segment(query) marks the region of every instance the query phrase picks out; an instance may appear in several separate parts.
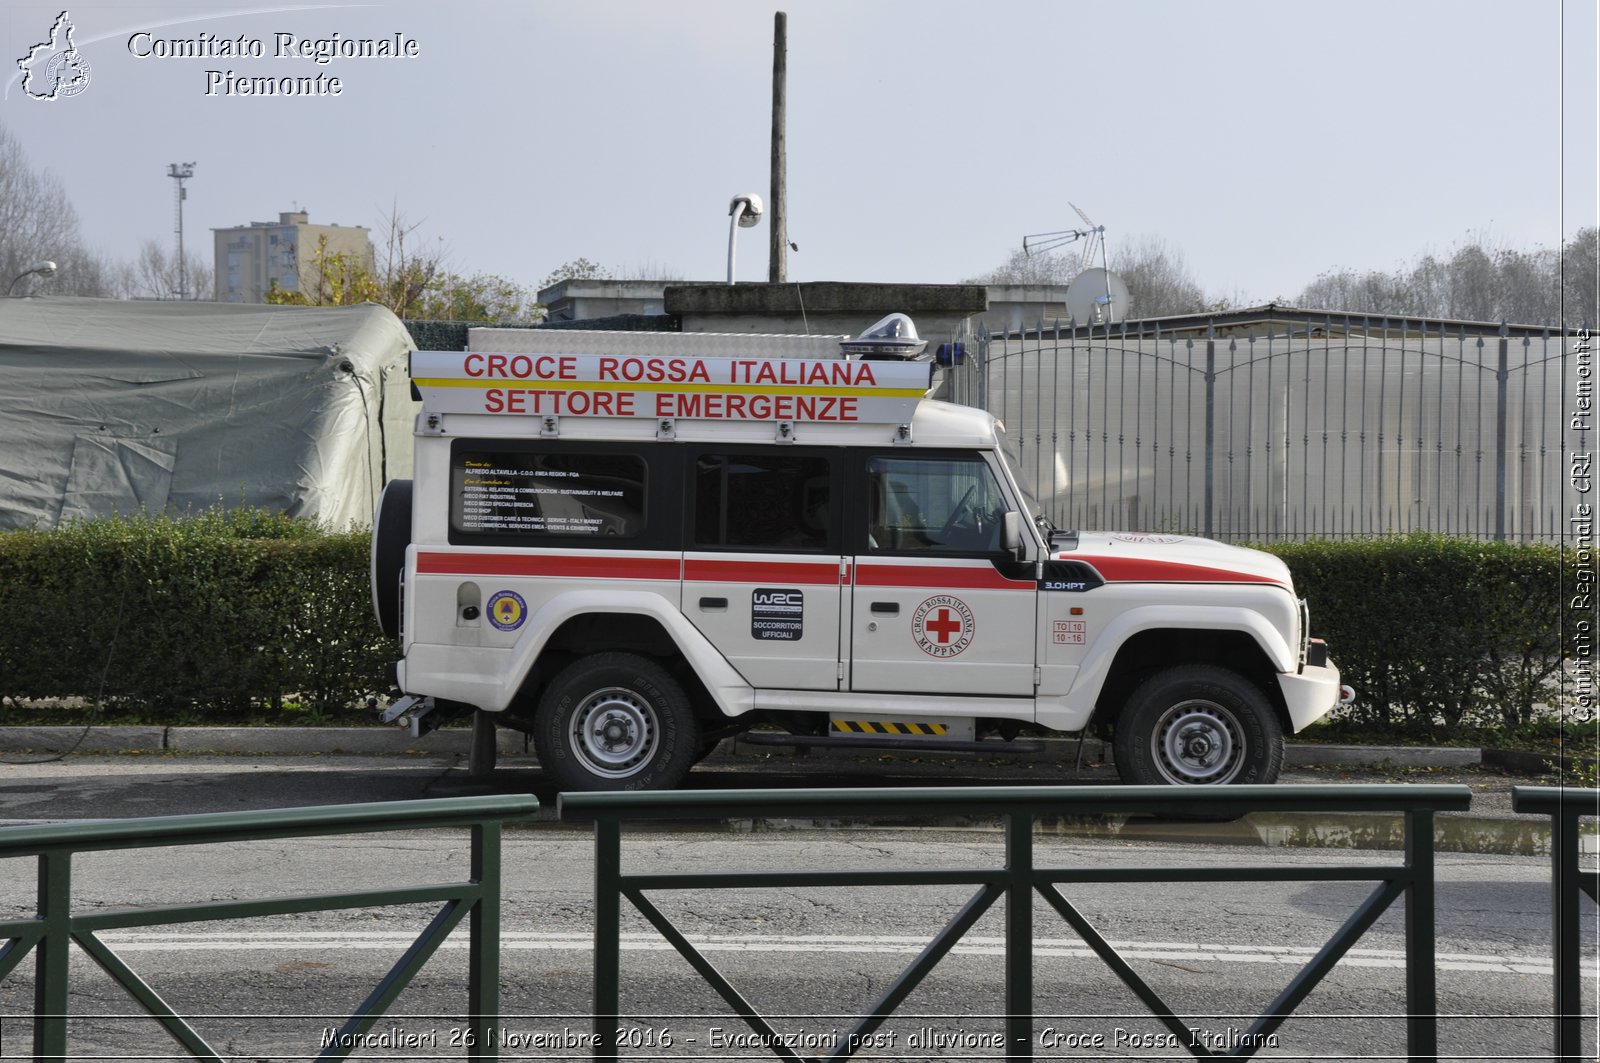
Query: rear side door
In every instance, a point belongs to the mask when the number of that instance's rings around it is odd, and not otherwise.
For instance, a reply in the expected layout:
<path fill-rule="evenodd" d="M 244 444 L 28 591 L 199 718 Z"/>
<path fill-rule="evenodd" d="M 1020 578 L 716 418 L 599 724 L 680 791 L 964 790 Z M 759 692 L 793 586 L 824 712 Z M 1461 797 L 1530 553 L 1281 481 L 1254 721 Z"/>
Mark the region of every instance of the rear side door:
<path fill-rule="evenodd" d="M 847 561 L 841 549 L 843 484 L 839 452 L 813 448 L 755 447 L 691 448 L 686 465 L 683 612 L 755 688 L 837 690 L 840 685 L 841 614 Z"/>
<path fill-rule="evenodd" d="M 1035 690 L 1037 587 L 1031 564 L 1016 561 L 1001 548 L 1001 518 L 1014 507 L 1000 486 L 1003 481 L 981 451 L 921 452 L 890 450 L 856 455 L 855 477 L 860 526 L 853 529 L 853 576 L 850 591 L 850 690 L 865 692 L 1032 696 Z"/>

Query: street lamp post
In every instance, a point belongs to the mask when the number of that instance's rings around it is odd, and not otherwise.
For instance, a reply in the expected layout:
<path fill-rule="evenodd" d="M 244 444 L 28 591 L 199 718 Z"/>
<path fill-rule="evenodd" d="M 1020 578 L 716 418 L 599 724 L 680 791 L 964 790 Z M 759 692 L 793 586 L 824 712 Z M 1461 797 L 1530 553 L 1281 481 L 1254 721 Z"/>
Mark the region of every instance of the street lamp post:
<path fill-rule="evenodd" d="M 7 298 L 11 296 L 18 282 L 31 275 L 49 276 L 54 274 L 57 270 L 57 264 L 53 261 L 46 260 L 38 263 L 13 278 L 7 290 Z"/>
<path fill-rule="evenodd" d="M 759 195 L 752 193 L 734 197 L 730 204 L 730 228 L 728 244 L 727 281 L 729 285 L 735 284 L 735 238 L 738 227 L 754 227 L 759 221 L 763 212 L 763 204 Z"/>

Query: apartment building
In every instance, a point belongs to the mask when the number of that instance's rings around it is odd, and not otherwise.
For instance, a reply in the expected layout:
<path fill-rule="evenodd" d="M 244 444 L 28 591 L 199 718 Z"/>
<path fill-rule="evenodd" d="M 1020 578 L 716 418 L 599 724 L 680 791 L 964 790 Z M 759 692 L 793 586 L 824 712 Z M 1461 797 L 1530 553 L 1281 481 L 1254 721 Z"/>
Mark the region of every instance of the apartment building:
<path fill-rule="evenodd" d="M 311 224 L 307 211 L 280 212 L 277 222 L 253 222 L 245 226 L 214 229 L 216 301 L 239 303 L 264 303 L 271 289 L 310 291 L 318 283 L 313 267 L 319 243 L 325 239 L 327 254 L 342 253 L 360 256 L 370 269 L 375 254 L 367 227 Z"/>

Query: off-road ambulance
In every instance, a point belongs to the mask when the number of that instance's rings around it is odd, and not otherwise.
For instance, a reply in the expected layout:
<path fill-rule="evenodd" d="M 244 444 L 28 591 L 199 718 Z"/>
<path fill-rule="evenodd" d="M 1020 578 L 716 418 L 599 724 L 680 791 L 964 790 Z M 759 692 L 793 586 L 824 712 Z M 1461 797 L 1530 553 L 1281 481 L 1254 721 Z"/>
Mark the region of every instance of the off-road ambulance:
<path fill-rule="evenodd" d="M 909 319 L 894 314 L 858 338 L 476 329 L 467 352 L 415 351 L 410 372 L 423 403 L 416 427 L 415 479 L 387 485 L 373 531 L 373 590 L 378 619 L 402 648 L 394 677 L 405 696 L 385 714 L 420 728 L 435 707 L 483 710 L 533 736 L 540 762 L 564 790 L 672 788 L 725 736 L 796 745 L 897 745 L 927 750 L 1028 749 L 1022 730 L 1076 733 L 1095 723 L 1113 731 L 1116 769 L 1126 782 L 1185 784 L 1265 783 L 1280 773 L 1284 733 L 1303 729 L 1338 703 L 1341 683 L 1282 562 L 1267 554 L 1188 536 L 1054 531 L 1035 519 L 1002 455 L 1003 429 L 989 413 L 928 398 L 933 369 Z"/>

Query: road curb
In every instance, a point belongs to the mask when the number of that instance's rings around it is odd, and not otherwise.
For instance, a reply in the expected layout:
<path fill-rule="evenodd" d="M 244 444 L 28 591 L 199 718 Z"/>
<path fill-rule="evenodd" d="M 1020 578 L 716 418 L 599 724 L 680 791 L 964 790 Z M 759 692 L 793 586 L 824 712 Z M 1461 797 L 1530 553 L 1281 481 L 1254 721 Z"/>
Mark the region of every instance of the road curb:
<path fill-rule="evenodd" d="M 1558 753 L 1541 753 L 1495 750 L 1485 750 L 1483 756 L 1483 763 L 1512 773 L 1533 775 L 1551 773 L 1556 771 L 1569 772 L 1585 769 L 1594 770 L 1598 760 L 1591 756 L 1575 756 Z"/>
<path fill-rule="evenodd" d="M 365 755 L 468 754 L 470 747 L 470 729 L 445 727 L 416 740 L 399 727 L 154 727 L 144 726 L 72 727 L 44 726 L 40 727 L 0 727 L 0 751 L 111 753 L 138 752 L 216 753 L 246 755 Z M 1541 770 L 1544 758 L 1523 758 L 1475 748 L 1337 745 L 1289 743 L 1284 762 L 1290 766 L 1413 767 L 1467 767 L 1488 764 L 1514 771 Z M 499 753 L 522 756 L 530 751 L 525 734 L 502 728 L 496 731 Z M 1077 757 L 1077 738 L 1048 738 L 1046 758 Z M 1093 738 L 1084 740 L 1084 760 L 1113 763 L 1111 746 Z"/>
<path fill-rule="evenodd" d="M 1286 747 L 1285 763 L 1292 766 L 1353 766 L 1380 767 L 1386 764 L 1398 767 L 1462 767 L 1479 766 L 1485 762 L 1483 749 L 1467 747 L 1419 747 L 1291 744 Z"/>
<path fill-rule="evenodd" d="M 253 755 L 342 755 L 467 754 L 470 750 L 470 728 L 444 728 L 414 739 L 402 728 L 356 727 L 233 727 L 43 726 L 0 728 L 0 750 L 11 752 L 54 753 L 133 753 L 160 752 Z M 524 734 L 500 728 L 496 733 L 499 752 L 518 756 L 528 750 Z"/>

